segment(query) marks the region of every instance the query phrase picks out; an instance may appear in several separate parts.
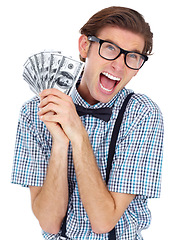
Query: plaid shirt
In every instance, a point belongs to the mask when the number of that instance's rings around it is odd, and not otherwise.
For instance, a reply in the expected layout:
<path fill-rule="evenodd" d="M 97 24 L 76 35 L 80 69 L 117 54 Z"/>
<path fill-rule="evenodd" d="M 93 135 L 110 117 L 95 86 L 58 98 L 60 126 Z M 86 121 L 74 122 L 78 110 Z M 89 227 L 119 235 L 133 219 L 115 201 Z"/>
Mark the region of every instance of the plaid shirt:
<path fill-rule="evenodd" d="M 136 195 L 135 199 L 131 202 L 116 226 L 116 239 L 129 240 L 142 239 L 141 231 L 150 225 L 151 215 L 147 205 L 148 198 L 158 198 L 160 195 L 163 137 L 163 122 L 162 115 L 157 105 L 144 95 L 138 94 L 134 94 L 130 100 L 126 109 L 116 144 L 116 149 L 110 174 L 108 185 L 109 191 L 132 194 Z M 39 118 L 37 114 L 39 99 L 36 97 L 23 105 L 20 114 L 16 139 L 15 153 L 12 176 L 12 183 L 19 184 L 26 186 L 42 186 L 45 178 L 51 151 L 52 141 L 51 136 L 43 122 Z M 106 171 L 108 151 L 112 133 L 117 116 L 124 100 L 131 91 L 124 88 L 109 103 L 101 103 L 91 106 L 82 99 L 76 89 L 72 94 L 73 102 L 86 107 L 91 108 L 112 107 L 112 115 L 109 123 L 88 115 L 80 117 L 87 131 L 103 180 L 106 178 Z M 102 240 L 108 239 L 108 234 L 96 234 L 92 231 L 88 216 L 83 206 L 79 193 L 73 162 L 71 144 L 68 153 L 68 165 L 69 203 L 68 207 L 66 233 L 69 239 L 85 239 Z M 43 231 L 43 235 L 45 239 L 60 239 L 61 233 L 61 229 L 59 234 L 55 235 L 50 234 Z"/>

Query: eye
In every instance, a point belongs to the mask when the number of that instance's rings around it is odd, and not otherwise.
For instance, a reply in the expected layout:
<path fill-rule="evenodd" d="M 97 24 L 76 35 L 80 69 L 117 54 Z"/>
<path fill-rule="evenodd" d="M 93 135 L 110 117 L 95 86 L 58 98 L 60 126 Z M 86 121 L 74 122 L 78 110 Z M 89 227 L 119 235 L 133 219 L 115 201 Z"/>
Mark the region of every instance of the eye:
<path fill-rule="evenodd" d="M 115 51 L 115 47 L 114 46 L 110 44 L 110 45 L 107 46 L 107 49 L 111 51 Z"/>
<path fill-rule="evenodd" d="M 106 50 L 111 52 L 116 51 L 116 47 L 114 45 L 107 42 L 106 42 L 103 44 L 103 48 L 106 49 Z"/>
<path fill-rule="evenodd" d="M 134 53 L 130 53 L 128 56 L 129 58 L 133 60 L 137 60 L 138 58 L 138 54 Z"/>

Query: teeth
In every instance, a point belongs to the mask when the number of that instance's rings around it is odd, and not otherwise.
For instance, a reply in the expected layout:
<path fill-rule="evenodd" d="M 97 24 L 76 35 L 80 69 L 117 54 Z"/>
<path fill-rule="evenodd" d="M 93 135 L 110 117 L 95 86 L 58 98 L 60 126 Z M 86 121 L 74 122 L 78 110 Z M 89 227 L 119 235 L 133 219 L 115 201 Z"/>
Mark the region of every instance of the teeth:
<path fill-rule="evenodd" d="M 107 89 L 104 87 L 103 86 L 100 82 L 100 84 L 101 88 L 109 92 L 111 92 L 114 88 L 114 87 L 111 89 Z"/>
<path fill-rule="evenodd" d="M 112 75 L 106 72 L 102 72 L 103 76 L 104 75 L 110 79 L 116 81 L 120 81 L 120 78 L 112 76 Z"/>

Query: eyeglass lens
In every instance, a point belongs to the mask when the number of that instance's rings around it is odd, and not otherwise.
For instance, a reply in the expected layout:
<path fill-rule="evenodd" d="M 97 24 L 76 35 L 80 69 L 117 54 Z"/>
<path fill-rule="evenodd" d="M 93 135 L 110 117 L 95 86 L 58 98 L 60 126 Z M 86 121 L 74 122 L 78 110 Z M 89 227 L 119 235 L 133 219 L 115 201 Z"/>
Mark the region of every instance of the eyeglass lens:
<path fill-rule="evenodd" d="M 117 46 L 108 42 L 103 42 L 100 47 L 100 52 L 99 52 L 102 57 L 108 60 L 113 60 L 117 58 L 120 55 L 121 49 L 117 47 Z M 125 62 L 127 66 L 134 69 L 138 69 L 143 65 L 145 60 L 143 56 L 141 54 L 133 52 L 130 52 L 125 54 Z"/>

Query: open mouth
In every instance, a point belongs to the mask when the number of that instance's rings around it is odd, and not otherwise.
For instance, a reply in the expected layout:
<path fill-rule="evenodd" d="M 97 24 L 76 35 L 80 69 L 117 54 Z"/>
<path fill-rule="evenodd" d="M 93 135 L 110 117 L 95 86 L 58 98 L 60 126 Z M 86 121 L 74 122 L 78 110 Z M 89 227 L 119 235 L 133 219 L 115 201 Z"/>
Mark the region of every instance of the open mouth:
<path fill-rule="evenodd" d="M 114 90 L 117 85 L 120 81 L 121 79 L 110 74 L 106 72 L 102 72 L 100 75 L 100 86 L 102 91 L 107 94 L 111 94 Z"/>

